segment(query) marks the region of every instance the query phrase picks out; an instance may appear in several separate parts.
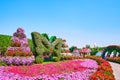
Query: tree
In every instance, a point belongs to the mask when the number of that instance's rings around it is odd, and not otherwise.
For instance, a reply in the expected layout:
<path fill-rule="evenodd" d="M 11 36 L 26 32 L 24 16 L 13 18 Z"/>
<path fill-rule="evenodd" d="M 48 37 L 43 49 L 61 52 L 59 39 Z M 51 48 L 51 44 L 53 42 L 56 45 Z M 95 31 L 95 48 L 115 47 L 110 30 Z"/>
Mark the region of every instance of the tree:
<path fill-rule="evenodd" d="M 86 48 L 90 48 L 90 45 L 86 44 Z"/>

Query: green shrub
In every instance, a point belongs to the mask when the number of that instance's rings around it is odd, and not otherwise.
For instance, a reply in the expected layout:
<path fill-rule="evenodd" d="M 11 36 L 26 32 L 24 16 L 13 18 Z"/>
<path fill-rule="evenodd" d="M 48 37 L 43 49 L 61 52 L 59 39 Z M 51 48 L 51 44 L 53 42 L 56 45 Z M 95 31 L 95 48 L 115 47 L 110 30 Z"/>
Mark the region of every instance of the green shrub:
<path fill-rule="evenodd" d="M 38 65 L 39 64 L 43 62 L 44 61 L 43 57 L 39 56 L 36 56 L 35 61 Z"/>
<path fill-rule="evenodd" d="M 60 58 L 58 57 L 54 57 L 51 59 L 55 62 L 61 61 L 60 60 Z"/>
<path fill-rule="evenodd" d="M 36 55 L 43 55 L 44 49 L 40 47 L 36 47 L 35 49 Z"/>
<path fill-rule="evenodd" d="M 43 38 L 44 36 L 49 42 L 49 38 L 47 33 L 42 33 Z"/>
<path fill-rule="evenodd" d="M 42 45 L 39 40 L 40 36 L 41 35 L 37 32 L 32 32 L 31 34 L 33 43 L 35 48 L 36 47 L 42 46 Z"/>
<path fill-rule="evenodd" d="M 6 63 L 0 60 L 0 66 L 6 66 Z"/>
<path fill-rule="evenodd" d="M 51 43 L 55 41 L 57 39 L 56 36 L 51 36 L 49 42 Z"/>
<path fill-rule="evenodd" d="M 60 60 L 63 61 L 64 59 L 65 61 L 64 56 L 60 56 Z"/>
<path fill-rule="evenodd" d="M 40 33 L 36 32 L 33 32 L 31 33 L 34 46 L 35 50 L 35 56 L 37 61 L 35 62 L 39 63 L 39 59 L 37 59 L 43 57 L 43 53 L 49 53 L 50 51 L 49 50 L 50 46 L 48 42 L 47 41 L 46 37 L 42 36 Z M 38 56 L 39 56 L 39 57 L 38 58 Z"/>
<path fill-rule="evenodd" d="M 49 42 L 46 38 L 41 36 L 41 42 L 46 48 L 50 48 L 51 46 Z"/>
<path fill-rule="evenodd" d="M 0 34 L 0 47 L 2 55 L 3 54 L 3 52 L 4 54 L 7 49 L 7 46 L 8 48 L 11 44 L 11 38 L 12 36 Z"/>
<path fill-rule="evenodd" d="M 52 43 L 53 47 L 52 57 L 53 56 L 55 56 L 60 58 L 60 56 L 62 45 L 62 39 L 59 38 L 57 39 Z"/>
<path fill-rule="evenodd" d="M 30 39 L 28 39 L 29 46 L 32 52 L 34 53 L 35 52 L 34 47 L 33 41 Z"/>
<path fill-rule="evenodd" d="M 73 46 L 72 46 L 69 48 L 70 52 L 74 52 L 73 51 L 75 47 Z"/>

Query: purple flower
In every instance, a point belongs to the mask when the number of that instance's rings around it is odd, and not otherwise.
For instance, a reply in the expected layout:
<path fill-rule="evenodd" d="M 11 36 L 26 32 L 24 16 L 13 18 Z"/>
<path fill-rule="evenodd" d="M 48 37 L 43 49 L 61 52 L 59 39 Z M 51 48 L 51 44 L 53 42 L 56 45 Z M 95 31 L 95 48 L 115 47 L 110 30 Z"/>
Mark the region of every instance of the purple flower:
<path fill-rule="evenodd" d="M 28 43 L 27 38 L 22 38 L 24 39 L 20 39 L 21 47 L 27 47 L 28 45 Z"/>
<path fill-rule="evenodd" d="M 24 29 L 20 28 L 18 28 L 17 31 L 19 33 L 24 33 Z"/>
<path fill-rule="evenodd" d="M 21 57 L 17 56 L 13 57 L 8 56 L 6 57 L 1 57 L 0 60 L 4 62 L 8 65 L 12 64 L 15 65 L 30 65 L 35 61 L 34 56 L 25 57 Z"/>
<path fill-rule="evenodd" d="M 13 64 L 15 65 L 19 65 L 21 60 L 19 57 L 13 57 Z"/>
<path fill-rule="evenodd" d="M 13 51 L 14 51 L 15 48 L 13 47 L 8 47 L 8 49 L 6 50 Z"/>
<path fill-rule="evenodd" d="M 12 41 L 15 42 L 19 42 L 20 41 L 19 38 L 14 36 L 13 38 L 12 36 Z"/>

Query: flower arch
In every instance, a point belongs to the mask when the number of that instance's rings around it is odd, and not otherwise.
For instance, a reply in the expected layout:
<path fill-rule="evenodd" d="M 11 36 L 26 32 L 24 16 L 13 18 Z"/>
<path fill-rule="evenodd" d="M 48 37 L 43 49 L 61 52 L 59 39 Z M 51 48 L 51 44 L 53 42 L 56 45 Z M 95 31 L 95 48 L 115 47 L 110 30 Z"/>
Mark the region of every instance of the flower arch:
<path fill-rule="evenodd" d="M 116 45 L 109 45 L 111 46 L 107 46 L 104 50 L 102 55 L 102 59 L 103 58 L 107 57 L 105 56 L 109 57 L 113 51 L 115 57 L 117 54 L 120 58 L 120 46 Z M 118 51 L 118 55 L 117 53 Z"/>

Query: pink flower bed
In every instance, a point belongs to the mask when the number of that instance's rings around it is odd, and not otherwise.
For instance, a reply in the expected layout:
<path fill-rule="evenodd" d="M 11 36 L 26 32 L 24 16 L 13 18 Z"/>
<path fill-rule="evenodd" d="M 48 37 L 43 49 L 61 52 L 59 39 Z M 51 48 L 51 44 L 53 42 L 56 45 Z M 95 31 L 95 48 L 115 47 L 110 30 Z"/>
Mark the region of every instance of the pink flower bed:
<path fill-rule="evenodd" d="M 47 64 L 39 64 L 28 66 L 14 66 L 0 67 L 0 78 L 4 80 L 17 80 L 15 79 L 20 80 L 39 80 L 37 79 L 44 80 L 89 80 L 89 78 L 95 71 L 96 73 L 96 71 L 98 67 L 97 62 L 93 60 L 89 60 L 90 59 L 86 60 L 74 60 L 63 62 L 59 62 Z"/>

